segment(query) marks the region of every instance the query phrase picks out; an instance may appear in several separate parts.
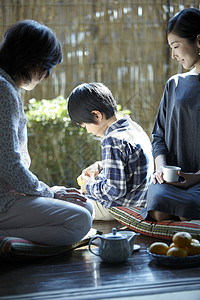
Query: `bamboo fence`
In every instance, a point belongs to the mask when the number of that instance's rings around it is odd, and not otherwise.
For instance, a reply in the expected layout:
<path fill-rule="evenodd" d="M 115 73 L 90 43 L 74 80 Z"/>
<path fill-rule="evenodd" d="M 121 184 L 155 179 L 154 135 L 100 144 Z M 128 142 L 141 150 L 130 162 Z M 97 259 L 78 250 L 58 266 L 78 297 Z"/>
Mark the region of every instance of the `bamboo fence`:
<path fill-rule="evenodd" d="M 51 77 L 31 92 L 24 92 L 23 96 L 25 101 L 33 97 L 40 99 L 44 98 L 51 99 L 59 95 L 66 97 L 77 84 L 84 82 L 99 81 L 107 85 L 112 91 L 118 103 L 122 104 L 123 108 L 127 108 L 131 110 L 133 118 L 143 126 L 146 131 L 150 134 L 166 80 L 171 75 L 179 71 L 177 65 L 171 61 L 168 47 L 165 38 L 165 27 L 168 19 L 176 12 L 184 8 L 192 6 L 198 8 L 200 7 L 199 0 L 182 1 L 138 0 L 140 1 L 128 0 L 58 0 L 0 0 L 0 7 L 1 16 L 0 23 L 0 39 L 2 40 L 6 30 L 12 23 L 22 19 L 34 19 L 45 24 L 54 30 L 62 43 L 64 56 L 63 62 L 53 70 Z"/>
<path fill-rule="evenodd" d="M 22 19 L 34 19 L 52 28 L 56 33 L 62 44 L 64 57 L 63 62 L 54 68 L 51 77 L 30 92 L 21 92 L 25 103 L 31 98 L 42 99 L 52 99 L 59 95 L 67 98 L 72 89 L 82 82 L 88 82 L 97 81 L 102 82 L 109 87 L 118 103 L 122 105 L 122 109 L 130 109 L 132 118 L 141 125 L 150 136 L 166 80 L 175 73 L 184 71 L 171 59 L 170 49 L 167 44 L 165 36 L 165 29 L 168 19 L 178 11 L 191 6 L 200 8 L 199 0 L 178 1 L 144 0 L 50 0 L 0 0 L 0 40 L 2 41 L 6 29 L 15 22 Z"/>

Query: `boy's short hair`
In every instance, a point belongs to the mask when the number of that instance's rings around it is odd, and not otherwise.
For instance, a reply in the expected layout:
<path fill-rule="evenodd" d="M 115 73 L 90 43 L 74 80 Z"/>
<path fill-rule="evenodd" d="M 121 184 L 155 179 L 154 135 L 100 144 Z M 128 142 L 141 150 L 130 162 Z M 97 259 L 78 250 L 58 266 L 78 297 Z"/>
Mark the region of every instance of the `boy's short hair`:
<path fill-rule="evenodd" d="M 40 80 L 44 76 L 47 78 L 51 72 L 51 70 L 54 66 L 62 61 L 62 49 L 61 44 L 56 35 L 50 28 L 34 20 L 23 20 L 17 22 L 9 27 L 5 34 L 4 39 L 0 47 L 0 66 L 5 72 L 11 76 L 14 81 L 30 82 L 34 73 L 38 75 Z"/>
<path fill-rule="evenodd" d="M 83 123 L 91 123 L 95 124 L 94 116 L 91 112 L 95 110 L 105 114 L 106 118 L 107 119 L 111 118 L 117 111 L 117 105 L 115 100 L 110 90 L 102 83 L 93 82 L 91 83 L 84 83 L 77 86 L 71 93 L 68 99 L 68 112 L 72 122 L 79 126 Z"/>

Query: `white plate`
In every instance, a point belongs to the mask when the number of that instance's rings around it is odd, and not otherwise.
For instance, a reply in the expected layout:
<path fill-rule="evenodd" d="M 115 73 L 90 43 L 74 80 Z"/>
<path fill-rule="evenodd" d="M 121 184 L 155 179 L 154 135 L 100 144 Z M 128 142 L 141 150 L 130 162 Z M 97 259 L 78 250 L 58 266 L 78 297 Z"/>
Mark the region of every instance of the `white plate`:
<path fill-rule="evenodd" d="M 142 247 L 140 245 L 136 244 L 134 244 L 133 251 L 136 251 L 140 249 Z"/>

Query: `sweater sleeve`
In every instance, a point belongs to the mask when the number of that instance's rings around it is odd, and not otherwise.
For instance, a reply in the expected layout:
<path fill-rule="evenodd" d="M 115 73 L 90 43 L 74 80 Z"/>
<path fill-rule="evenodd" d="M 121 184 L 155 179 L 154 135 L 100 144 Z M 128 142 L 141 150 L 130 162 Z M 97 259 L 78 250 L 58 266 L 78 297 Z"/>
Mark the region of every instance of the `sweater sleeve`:
<path fill-rule="evenodd" d="M 36 176 L 31 172 L 28 169 L 23 162 L 22 156 L 23 148 L 23 144 L 26 149 L 26 123 L 27 121 L 23 109 L 23 105 L 20 98 L 18 93 L 9 84 L 5 82 L 1 82 L 0 87 L 0 116 L 1 114 L 0 122 L 0 175 L 1 181 L 7 187 L 8 191 L 11 190 L 22 193 L 30 195 L 37 195 L 47 197 L 52 197 L 55 195 L 48 186 L 42 182 L 38 180 Z"/>

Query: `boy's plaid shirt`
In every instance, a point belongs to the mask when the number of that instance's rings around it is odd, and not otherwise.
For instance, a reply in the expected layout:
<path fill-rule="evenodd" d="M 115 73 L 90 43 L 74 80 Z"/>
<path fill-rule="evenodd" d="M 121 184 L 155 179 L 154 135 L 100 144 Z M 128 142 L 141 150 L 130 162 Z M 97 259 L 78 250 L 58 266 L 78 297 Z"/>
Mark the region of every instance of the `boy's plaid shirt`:
<path fill-rule="evenodd" d="M 130 123 L 127 119 L 123 118 L 113 123 L 105 132 L 102 142 L 102 152 L 101 171 L 95 180 L 90 181 L 86 186 L 87 193 L 87 197 L 100 203 L 107 208 L 111 206 L 137 206 L 144 207 L 146 203 L 146 197 L 148 186 L 150 182 L 153 165 L 153 161 L 151 151 L 151 144 L 146 134 L 139 125 L 132 121 L 137 127 L 137 131 Z"/>

